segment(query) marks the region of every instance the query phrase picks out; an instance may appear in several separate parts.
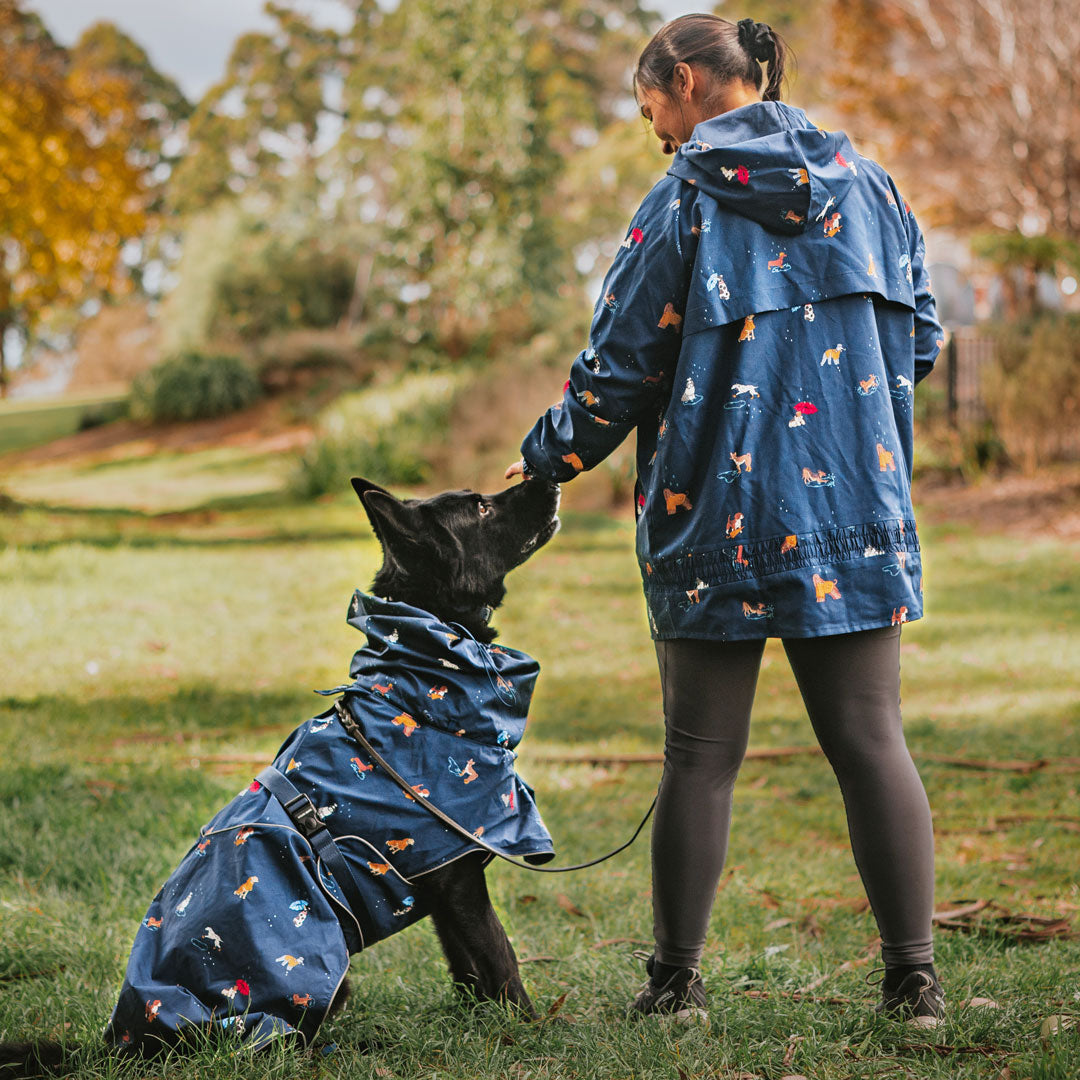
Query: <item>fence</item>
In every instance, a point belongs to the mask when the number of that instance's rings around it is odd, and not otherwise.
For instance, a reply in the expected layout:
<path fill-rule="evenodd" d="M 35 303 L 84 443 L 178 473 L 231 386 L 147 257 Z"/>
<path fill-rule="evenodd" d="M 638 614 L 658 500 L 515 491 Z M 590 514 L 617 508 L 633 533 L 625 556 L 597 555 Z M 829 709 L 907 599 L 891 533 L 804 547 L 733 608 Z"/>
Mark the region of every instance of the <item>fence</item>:
<path fill-rule="evenodd" d="M 981 371 L 994 362 L 994 345 L 992 340 L 979 334 L 974 327 L 959 327 L 954 330 L 945 351 L 946 382 L 947 388 L 947 414 L 950 425 L 955 428 L 966 428 L 986 421 L 987 415 L 981 391 Z"/>

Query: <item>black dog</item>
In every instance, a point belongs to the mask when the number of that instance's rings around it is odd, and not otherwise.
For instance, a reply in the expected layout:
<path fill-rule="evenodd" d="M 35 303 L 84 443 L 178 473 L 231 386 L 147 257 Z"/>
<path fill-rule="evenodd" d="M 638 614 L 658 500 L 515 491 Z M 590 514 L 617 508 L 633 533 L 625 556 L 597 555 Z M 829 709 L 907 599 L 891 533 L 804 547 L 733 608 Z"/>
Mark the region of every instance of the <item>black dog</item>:
<path fill-rule="evenodd" d="M 379 737 L 379 708 L 394 719 L 383 725 L 381 752 L 388 758 L 396 745 L 414 769 L 425 738 L 435 746 L 443 771 L 440 781 L 456 797 L 475 779 L 474 792 L 500 780 L 494 764 L 514 756 L 508 752 L 524 727 L 524 712 L 536 665 L 527 656 L 490 645 L 496 635 L 489 618 L 505 597 L 504 578 L 558 531 L 559 487 L 532 479 L 490 497 L 468 491 L 445 493 L 425 500 L 400 500 L 370 481 L 352 480 L 382 548 L 383 564 L 375 576 L 371 598 L 357 593 L 349 621 L 366 631 L 370 644 L 353 658 L 353 682 L 336 708 L 341 727 L 334 727 L 334 709 L 300 727 L 279 752 L 280 771 L 268 768 L 200 833 L 200 839 L 155 900 L 137 936 L 127 978 L 106 1037 L 118 1048 L 153 1053 L 185 1039 L 185 1026 L 249 1035 L 261 1047 L 273 1037 L 298 1031 L 306 1039 L 345 998 L 348 953 L 429 913 L 434 920 L 455 987 L 470 999 L 504 1001 L 534 1018 L 536 1013 L 519 977 L 517 958 L 488 896 L 483 869 L 491 855 L 456 836 L 457 846 L 429 869 L 414 862 L 409 876 L 383 861 L 366 862 L 382 892 L 368 905 L 382 913 L 353 914 L 348 901 L 359 896 L 336 884 L 352 880 L 321 819 L 336 812 L 315 804 L 324 790 L 317 780 L 290 803 L 304 781 L 296 754 L 312 765 L 319 745 L 334 736 L 348 744 L 345 732 L 368 721 L 372 748 Z M 491 822 L 485 841 L 511 853 L 549 857 L 532 837 L 513 832 L 531 793 L 512 774 L 501 800 L 507 816 Z M 0 1078 L 38 1075 L 63 1069 L 66 1053 L 58 1043 L 0 1045 Z M 352 792 L 369 794 L 386 782 L 353 746 L 344 771 Z M 431 671 L 444 674 L 448 685 L 432 685 L 419 709 L 423 724 L 400 706 L 414 672 L 399 660 L 411 657 L 418 686 L 432 683 Z M 394 788 L 395 815 L 414 815 L 405 830 L 415 834 L 418 852 L 427 817 L 409 791 Z M 280 996 L 270 995 L 270 1005 L 258 1004 L 253 985 L 262 976 L 287 988 L 296 1009 L 275 1008 Z M 303 885 L 275 883 L 280 864 L 299 853 Z M 494 723 L 499 730 L 490 747 L 469 725 L 474 697 L 481 715 L 478 725 Z M 380 861 L 384 836 L 400 835 L 401 830 L 373 827 L 362 841 Z M 332 963 L 316 952 L 329 914 L 335 957 Z M 263 946 L 272 968 L 242 968 L 240 962 Z M 413 838 L 385 839 L 385 849 L 413 855 Z M 469 678 L 486 679 L 498 700 L 469 690 Z M 416 654 L 430 636 L 450 643 L 432 648 L 433 658 Z M 172 991 L 179 991 L 184 1005 L 168 1020 Z M 184 974 L 198 970 L 207 982 L 183 983 Z M 371 667 L 399 655 L 397 669 Z M 273 922 L 279 935 L 283 925 L 290 938 L 280 939 L 266 928 Z M 486 791 L 485 804 L 499 806 L 499 795 Z M 323 877 L 322 855 L 332 875 L 329 888 Z M 425 726 L 422 738 L 409 741 L 414 729 Z M 223 962 L 232 946 L 234 960 L 231 970 Z M 232 982 L 219 991 L 226 969 Z M 392 670 L 398 690 L 381 670 Z M 243 801 L 246 797 L 261 809 L 253 812 Z M 329 979 L 330 993 L 315 976 Z"/>

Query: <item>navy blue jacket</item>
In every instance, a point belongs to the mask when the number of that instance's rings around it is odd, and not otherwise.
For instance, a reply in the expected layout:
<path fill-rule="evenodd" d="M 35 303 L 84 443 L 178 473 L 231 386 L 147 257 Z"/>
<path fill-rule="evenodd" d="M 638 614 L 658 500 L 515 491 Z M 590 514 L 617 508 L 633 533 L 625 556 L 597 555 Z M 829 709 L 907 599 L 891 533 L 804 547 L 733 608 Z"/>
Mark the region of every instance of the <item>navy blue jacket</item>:
<path fill-rule="evenodd" d="M 602 287 L 587 346 L 574 363 L 563 398 L 540 419 L 521 445 L 528 472 L 563 482 L 600 462 L 632 431 L 637 431 L 637 546 L 653 637 L 722 639 L 819 636 L 910 621 L 922 615 L 922 571 L 911 497 L 913 387 L 928 374 L 943 343 L 926 272 L 922 235 L 907 204 L 881 166 L 856 154 L 845 134 L 815 128 L 800 109 L 762 101 L 700 123 L 639 209 Z"/>
<path fill-rule="evenodd" d="M 349 955 L 427 915 L 418 878 L 477 848 L 426 812 L 416 800 L 425 797 L 501 852 L 540 862 L 552 857 L 551 841 L 528 788 L 515 773 L 515 747 L 522 737 L 538 665 L 527 655 L 499 645 L 485 645 L 420 609 L 356 592 L 348 622 L 365 633 L 369 642 L 352 657 L 349 682 L 335 688 L 375 749 L 416 787 L 411 798 L 366 757 L 331 710 L 302 724 L 288 737 L 273 763 L 297 791 L 310 798 L 363 896 L 363 911 L 350 911 L 344 891 L 278 800 L 256 779 L 214 817 L 156 896 L 137 933 L 123 985 L 105 1036 L 114 1045 L 132 1048 L 154 1038 L 170 1043 L 196 1035 L 236 1035 L 256 1049 L 285 1034 L 310 1038 L 326 1014 L 348 969 Z"/>

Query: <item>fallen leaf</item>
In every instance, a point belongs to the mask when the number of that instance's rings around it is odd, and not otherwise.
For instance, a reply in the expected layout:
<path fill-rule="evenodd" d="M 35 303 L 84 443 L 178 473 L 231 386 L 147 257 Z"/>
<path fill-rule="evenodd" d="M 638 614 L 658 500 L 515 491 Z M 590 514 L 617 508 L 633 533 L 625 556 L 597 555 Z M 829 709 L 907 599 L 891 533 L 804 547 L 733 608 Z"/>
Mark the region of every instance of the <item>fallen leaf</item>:
<path fill-rule="evenodd" d="M 560 893 L 555 898 L 557 905 L 569 914 L 578 917 L 586 917 L 585 913 L 565 894 Z"/>
<path fill-rule="evenodd" d="M 569 990 L 560 995 L 551 1005 L 547 1011 L 547 1015 L 549 1018 L 555 1016 L 560 1011 L 568 996 Z"/>
<path fill-rule="evenodd" d="M 992 999 L 981 997 L 974 997 L 961 1003 L 961 1007 L 982 1008 L 996 1009 L 1000 1007 L 998 1003 Z"/>
<path fill-rule="evenodd" d="M 773 920 L 766 924 L 763 928 L 765 932 L 769 932 L 775 930 L 791 925 L 794 920 L 790 918 L 781 918 Z"/>
<path fill-rule="evenodd" d="M 1040 1034 L 1044 1041 L 1058 1035 L 1063 1031 L 1075 1026 L 1076 1022 L 1073 1018 L 1059 1014 L 1055 1014 L 1044 1019 L 1040 1027 Z"/>
<path fill-rule="evenodd" d="M 524 895 L 517 898 L 517 902 L 521 904 L 527 904 L 531 903 L 536 902 L 537 898 L 535 895 Z"/>

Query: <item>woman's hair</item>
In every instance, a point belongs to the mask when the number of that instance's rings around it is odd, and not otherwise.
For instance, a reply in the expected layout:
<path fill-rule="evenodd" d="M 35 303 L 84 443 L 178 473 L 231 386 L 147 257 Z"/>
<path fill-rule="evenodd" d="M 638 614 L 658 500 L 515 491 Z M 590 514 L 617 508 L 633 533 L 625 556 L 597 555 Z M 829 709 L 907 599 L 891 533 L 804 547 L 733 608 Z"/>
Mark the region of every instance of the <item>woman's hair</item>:
<path fill-rule="evenodd" d="M 648 43 L 639 58 L 634 77 L 634 87 L 656 91 L 671 97 L 675 65 L 682 62 L 705 69 L 720 84 L 736 81 L 746 82 L 761 90 L 763 81 L 762 63 L 767 65 L 768 79 L 762 97 L 768 101 L 779 100 L 785 65 L 789 57 L 789 50 L 781 37 L 768 25 L 748 18 L 735 23 L 712 14 L 689 14 L 675 19 L 662 26 Z"/>

